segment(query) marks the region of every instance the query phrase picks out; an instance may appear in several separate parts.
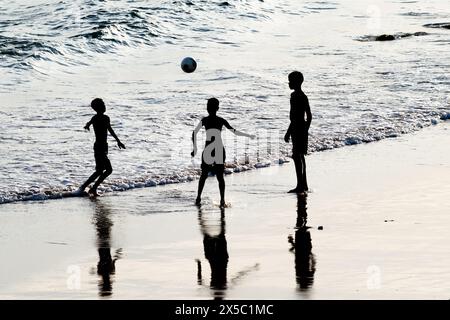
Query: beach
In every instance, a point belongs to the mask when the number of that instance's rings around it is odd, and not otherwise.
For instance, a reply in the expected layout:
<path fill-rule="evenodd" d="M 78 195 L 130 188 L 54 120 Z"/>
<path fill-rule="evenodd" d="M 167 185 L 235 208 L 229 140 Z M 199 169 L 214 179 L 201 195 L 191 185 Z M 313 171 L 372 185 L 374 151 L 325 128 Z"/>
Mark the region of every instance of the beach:
<path fill-rule="evenodd" d="M 449 299 L 447 288 L 450 282 L 448 249 L 450 218 L 446 204 L 450 193 L 448 151 L 450 123 L 444 122 L 413 133 L 390 139 L 314 153 L 307 156 L 308 176 L 311 191 L 306 198 L 286 193 L 294 185 L 295 173 L 292 162 L 226 176 L 228 207 L 220 211 L 217 182 L 213 176 L 207 180 L 203 204 L 200 209 L 194 205 L 197 181 L 108 193 L 98 199 L 78 198 L 9 203 L 0 206 L 0 246 L 2 250 L 2 262 L 0 268 L 0 299 L 331 299 Z"/>

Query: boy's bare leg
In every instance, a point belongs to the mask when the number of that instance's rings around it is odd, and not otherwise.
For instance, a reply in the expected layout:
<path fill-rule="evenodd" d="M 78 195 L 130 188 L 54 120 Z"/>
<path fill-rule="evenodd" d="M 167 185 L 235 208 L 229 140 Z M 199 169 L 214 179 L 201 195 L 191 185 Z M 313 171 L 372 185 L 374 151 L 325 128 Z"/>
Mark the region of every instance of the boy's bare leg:
<path fill-rule="evenodd" d="M 205 183 L 206 180 L 208 176 L 208 172 L 204 170 L 203 169 L 199 180 L 198 191 L 196 202 L 197 205 L 199 205 L 201 201 L 201 197 L 202 193 Z"/>
<path fill-rule="evenodd" d="M 113 170 L 110 162 L 109 159 L 105 159 L 104 166 L 105 164 L 105 169 L 101 174 L 93 186 L 88 192 L 94 196 L 98 196 L 97 191 L 98 186 L 111 174 Z"/>
<path fill-rule="evenodd" d="M 217 172 L 216 177 L 218 181 L 220 194 L 221 199 L 220 202 L 220 206 L 224 206 L 225 204 L 225 198 L 224 200 L 225 192 L 225 182 L 224 178 L 223 173 L 218 173 Z"/>
<path fill-rule="evenodd" d="M 302 181 L 303 191 L 308 191 L 307 177 L 306 172 L 306 165 L 305 156 L 302 154 L 300 158 L 301 158 L 302 168 Z"/>
<path fill-rule="evenodd" d="M 97 191 L 98 186 L 112 173 L 112 169 L 108 169 L 103 172 L 94 184 L 92 188 L 89 191 L 89 193 L 95 196 L 98 196 Z"/>
<path fill-rule="evenodd" d="M 95 171 L 82 186 L 80 186 L 79 190 L 83 192 L 85 189 L 101 175 L 101 172 Z"/>
<path fill-rule="evenodd" d="M 288 192 L 291 193 L 297 193 L 303 191 L 302 180 L 302 169 L 303 163 L 302 165 L 301 155 L 297 152 L 293 152 L 292 158 L 294 162 L 297 180 L 297 186 L 293 189 Z"/>

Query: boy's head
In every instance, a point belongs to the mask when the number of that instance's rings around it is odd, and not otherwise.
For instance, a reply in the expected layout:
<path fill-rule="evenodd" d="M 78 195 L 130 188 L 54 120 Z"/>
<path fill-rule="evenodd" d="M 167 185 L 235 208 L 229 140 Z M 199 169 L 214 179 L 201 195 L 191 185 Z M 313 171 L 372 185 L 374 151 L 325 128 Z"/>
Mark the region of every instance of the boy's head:
<path fill-rule="evenodd" d="M 105 104 L 103 100 L 99 98 L 95 98 L 91 103 L 91 106 L 93 110 L 100 114 L 102 114 L 106 112 L 106 108 Z"/>
<path fill-rule="evenodd" d="M 293 71 L 288 75 L 289 85 L 290 89 L 295 89 L 300 88 L 304 80 L 303 74 L 301 72 L 297 71 Z"/>
<path fill-rule="evenodd" d="M 215 98 L 211 98 L 207 100 L 207 110 L 210 115 L 215 115 L 219 109 L 219 100 Z"/>

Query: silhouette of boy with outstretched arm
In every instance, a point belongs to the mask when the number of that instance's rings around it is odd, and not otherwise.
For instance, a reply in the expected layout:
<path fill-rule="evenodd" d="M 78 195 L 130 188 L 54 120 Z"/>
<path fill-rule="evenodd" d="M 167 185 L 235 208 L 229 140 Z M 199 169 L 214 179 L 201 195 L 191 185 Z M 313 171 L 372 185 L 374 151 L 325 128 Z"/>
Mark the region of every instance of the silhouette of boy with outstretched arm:
<path fill-rule="evenodd" d="M 97 191 L 98 186 L 113 172 L 110 160 L 108 158 L 108 148 L 107 137 L 108 131 L 116 140 L 120 149 L 125 149 L 125 145 L 119 140 L 111 126 L 109 117 L 104 114 L 106 111 L 106 107 L 102 99 L 96 98 L 91 103 L 92 109 L 98 113 L 85 125 L 84 129 L 89 131 L 91 125 L 93 125 L 96 138 L 94 145 L 94 154 L 96 165 L 96 170 L 80 188 L 79 191 L 82 192 L 93 182 L 97 179 L 97 180 L 89 191 L 89 194 L 93 196 L 98 196 Z"/>
<path fill-rule="evenodd" d="M 221 199 L 220 204 L 221 208 L 225 206 L 225 192 L 224 167 L 226 155 L 221 136 L 222 127 L 224 126 L 238 136 L 245 136 L 254 139 L 254 135 L 246 134 L 235 129 L 224 119 L 216 115 L 219 108 L 219 100 L 215 98 L 212 98 L 207 100 L 207 110 L 209 115 L 201 120 L 193 132 L 192 137 L 194 150 L 191 154 L 193 158 L 197 152 L 197 134 L 203 126 L 206 130 L 206 137 L 205 148 L 202 154 L 201 174 L 199 182 L 197 199 L 195 200 L 198 206 L 201 202 L 201 197 L 205 182 L 209 172 L 215 173 L 218 181 Z"/>
<path fill-rule="evenodd" d="M 294 90 L 291 95 L 290 102 L 290 124 L 284 138 L 285 142 L 289 142 L 290 138 L 292 138 L 293 149 L 292 150 L 292 157 L 294 161 L 297 178 L 297 186 L 293 189 L 288 192 L 290 193 L 303 193 L 308 191 L 308 187 L 306 173 L 305 155 L 307 154 L 308 142 L 308 131 L 311 123 L 312 117 L 308 99 L 304 92 L 302 91 L 301 86 L 304 80 L 303 73 L 294 70 L 288 77 L 290 89 Z"/>

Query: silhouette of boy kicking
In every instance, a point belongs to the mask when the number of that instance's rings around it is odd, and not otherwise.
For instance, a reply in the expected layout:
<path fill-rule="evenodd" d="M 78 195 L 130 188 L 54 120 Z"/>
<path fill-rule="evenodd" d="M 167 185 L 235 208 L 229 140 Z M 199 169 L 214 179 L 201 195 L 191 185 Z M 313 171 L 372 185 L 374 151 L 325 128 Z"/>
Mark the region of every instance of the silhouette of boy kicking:
<path fill-rule="evenodd" d="M 206 138 L 205 147 L 202 155 L 201 174 L 199 182 L 198 191 L 196 202 L 198 206 L 201 202 L 201 197 L 205 182 L 209 172 L 215 173 L 218 181 L 221 199 L 220 204 L 221 208 L 225 206 L 225 194 L 224 167 L 226 155 L 221 136 L 222 127 L 224 126 L 238 136 L 244 136 L 252 139 L 256 136 L 241 132 L 235 129 L 224 119 L 215 115 L 219 109 L 219 100 L 215 98 L 210 98 L 207 102 L 207 111 L 209 115 L 203 118 L 192 133 L 193 147 L 192 158 L 197 154 L 197 134 L 203 126 L 205 127 L 206 133 Z"/>
<path fill-rule="evenodd" d="M 84 129 L 89 131 L 91 125 L 93 125 L 96 138 L 94 145 L 94 154 L 96 165 L 96 170 L 89 178 L 79 189 L 81 193 L 93 182 L 97 179 L 97 180 L 89 191 L 89 194 L 93 196 L 98 196 L 97 191 L 98 186 L 112 173 L 112 168 L 110 160 L 108 158 L 108 154 L 107 131 L 114 137 L 118 144 L 119 149 L 125 149 L 125 145 L 121 143 L 118 137 L 117 137 L 110 124 L 110 118 L 104 114 L 106 111 L 105 105 L 102 99 L 96 98 L 91 103 L 92 109 L 98 113 L 85 125 Z"/>
<path fill-rule="evenodd" d="M 297 178 L 297 186 L 293 189 L 288 192 L 290 193 L 303 193 L 308 191 L 308 187 L 306 173 L 306 168 L 305 155 L 307 154 L 308 140 L 308 131 L 311 123 L 312 117 L 308 99 L 304 92 L 302 91 L 301 86 L 304 80 L 303 73 L 294 70 L 288 77 L 290 89 L 294 90 L 291 95 L 290 102 L 290 124 L 284 138 L 285 142 L 289 142 L 290 138 L 292 138 L 293 149 L 292 150 L 292 157 L 294 161 Z"/>

